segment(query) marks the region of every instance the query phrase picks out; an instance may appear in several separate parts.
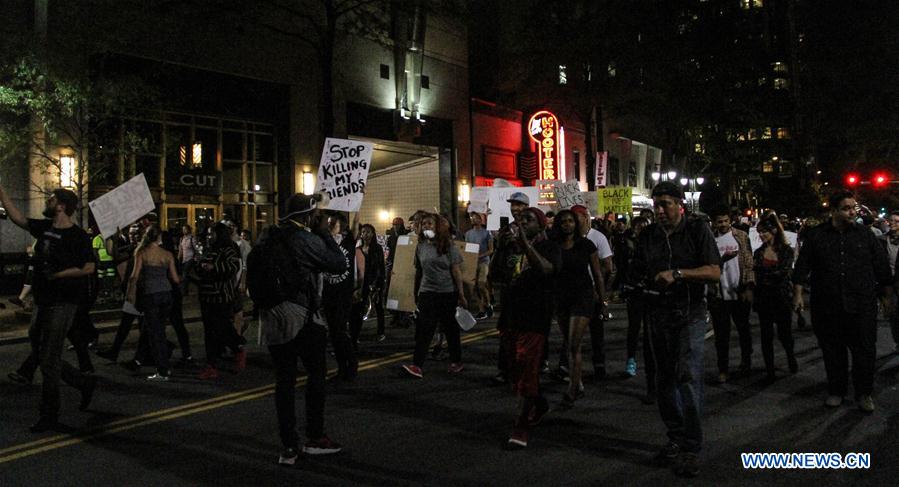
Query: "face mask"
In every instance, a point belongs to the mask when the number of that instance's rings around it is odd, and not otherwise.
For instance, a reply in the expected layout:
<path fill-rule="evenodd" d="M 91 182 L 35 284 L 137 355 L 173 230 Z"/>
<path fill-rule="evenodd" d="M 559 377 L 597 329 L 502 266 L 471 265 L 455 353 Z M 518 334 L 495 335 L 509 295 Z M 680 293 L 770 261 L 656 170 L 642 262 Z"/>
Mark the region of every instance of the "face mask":
<path fill-rule="evenodd" d="M 424 237 L 428 239 L 433 239 L 436 235 L 436 234 L 433 230 L 427 229 L 429 230 L 425 230 L 422 232 Z"/>

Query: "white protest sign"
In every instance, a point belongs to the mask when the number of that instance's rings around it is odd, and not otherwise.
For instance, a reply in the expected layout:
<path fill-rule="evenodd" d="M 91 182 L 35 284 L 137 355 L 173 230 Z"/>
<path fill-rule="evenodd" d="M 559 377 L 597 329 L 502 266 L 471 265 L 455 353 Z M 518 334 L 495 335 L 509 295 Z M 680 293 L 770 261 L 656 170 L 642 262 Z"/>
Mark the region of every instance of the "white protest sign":
<path fill-rule="evenodd" d="M 468 213 L 488 213 L 488 205 L 490 194 L 490 187 L 472 187 L 470 195 L 470 200 L 468 209 Z"/>
<path fill-rule="evenodd" d="M 584 200 L 583 204 L 588 210 L 590 214 L 595 214 L 598 206 L 598 198 L 599 196 L 597 191 L 586 191 L 581 193 L 581 195 Z"/>
<path fill-rule="evenodd" d="M 89 207 L 103 237 L 107 239 L 115 235 L 117 229 L 126 227 L 148 213 L 155 210 L 155 206 L 145 178 L 142 172 L 111 191 L 90 202 Z"/>
<path fill-rule="evenodd" d="M 327 193 L 329 198 L 327 209 L 352 212 L 358 211 L 362 203 L 373 152 L 373 144 L 369 142 L 331 138 L 327 138 L 324 145 L 320 163 L 316 185 L 316 191 L 323 191 Z"/>
<path fill-rule="evenodd" d="M 522 192 L 529 198 L 529 206 L 533 206 L 537 205 L 539 192 L 537 186 L 531 187 L 505 187 L 501 188 L 493 187 L 490 191 L 489 207 L 490 211 L 488 217 L 487 230 L 498 230 L 500 227 L 500 217 L 507 217 L 512 221 L 511 207 L 507 201 L 511 195 L 517 192 Z"/>
<path fill-rule="evenodd" d="M 602 152 L 597 152 L 595 166 L 595 184 L 598 189 L 606 186 L 608 163 L 608 151 L 600 151 Z"/>
<path fill-rule="evenodd" d="M 570 180 L 564 183 L 558 183 L 552 188 L 556 199 L 561 209 L 568 209 L 576 205 L 586 206 L 584 199 L 577 180 Z"/>

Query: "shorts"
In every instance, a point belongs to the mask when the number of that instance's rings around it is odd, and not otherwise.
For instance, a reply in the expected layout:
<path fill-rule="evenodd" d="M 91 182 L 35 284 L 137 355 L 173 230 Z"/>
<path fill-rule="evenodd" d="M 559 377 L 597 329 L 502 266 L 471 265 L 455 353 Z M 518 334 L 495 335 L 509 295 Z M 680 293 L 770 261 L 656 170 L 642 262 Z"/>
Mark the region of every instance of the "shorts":
<path fill-rule="evenodd" d="M 489 267 L 489 263 L 479 263 L 477 267 L 476 279 L 476 283 L 481 286 L 487 286 L 487 279 Z"/>
<path fill-rule="evenodd" d="M 590 318 L 594 315 L 596 303 L 592 289 L 588 289 L 564 295 L 557 295 L 556 300 L 556 308 L 557 316 L 572 317 L 583 317 Z"/>
<path fill-rule="evenodd" d="M 522 397 L 537 397 L 539 393 L 539 376 L 546 337 L 542 333 L 527 331 L 508 330 L 508 337 L 502 337 L 508 340 L 509 348 L 508 379 L 512 386 L 513 392 Z"/>

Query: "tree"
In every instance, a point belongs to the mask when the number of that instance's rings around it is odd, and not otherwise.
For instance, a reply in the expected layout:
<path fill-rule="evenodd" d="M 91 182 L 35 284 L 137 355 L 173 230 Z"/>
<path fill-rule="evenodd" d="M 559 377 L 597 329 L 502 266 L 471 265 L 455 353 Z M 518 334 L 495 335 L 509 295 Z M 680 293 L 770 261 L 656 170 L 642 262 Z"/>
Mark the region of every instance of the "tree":
<path fill-rule="evenodd" d="M 110 124 L 118 124 L 121 117 L 134 107 L 148 108 L 155 95 L 152 89 L 134 79 L 64 75 L 50 62 L 32 55 L 5 57 L 0 69 L 0 120 L 7 122 L 0 125 L 0 164 L 20 164 L 23 160 L 36 163 L 43 175 L 60 176 L 60 185 L 72 188 L 81 201 L 85 201 L 93 181 L 101 180 L 115 168 L 107 159 L 90 156 L 99 153 L 106 140 L 102 137 Z M 123 151 L 137 151 L 146 142 L 134 133 L 125 130 Z M 52 183 L 49 188 L 32 180 L 29 191 L 45 193 L 58 185 Z M 82 207 L 79 211 L 79 220 L 85 224 L 85 214 Z"/>

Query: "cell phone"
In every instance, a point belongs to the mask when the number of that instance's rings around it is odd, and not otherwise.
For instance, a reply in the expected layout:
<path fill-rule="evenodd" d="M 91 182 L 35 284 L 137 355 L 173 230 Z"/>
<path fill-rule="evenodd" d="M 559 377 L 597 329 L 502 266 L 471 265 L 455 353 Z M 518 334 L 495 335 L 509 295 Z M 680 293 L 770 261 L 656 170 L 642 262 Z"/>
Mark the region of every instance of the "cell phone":
<path fill-rule="evenodd" d="M 509 217 L 505 216 L 501 216 L 503 217 L 500 217 L 500 228 L 507 227 L 509 224 Z"/>

